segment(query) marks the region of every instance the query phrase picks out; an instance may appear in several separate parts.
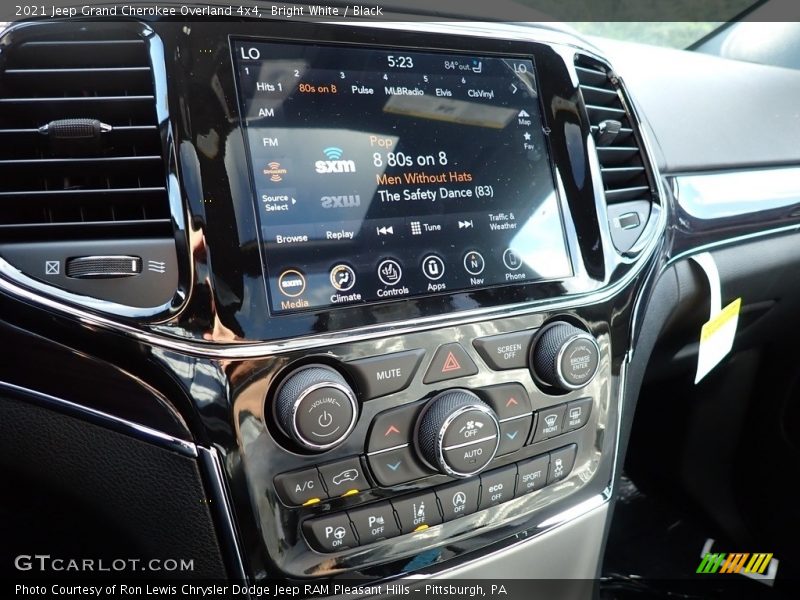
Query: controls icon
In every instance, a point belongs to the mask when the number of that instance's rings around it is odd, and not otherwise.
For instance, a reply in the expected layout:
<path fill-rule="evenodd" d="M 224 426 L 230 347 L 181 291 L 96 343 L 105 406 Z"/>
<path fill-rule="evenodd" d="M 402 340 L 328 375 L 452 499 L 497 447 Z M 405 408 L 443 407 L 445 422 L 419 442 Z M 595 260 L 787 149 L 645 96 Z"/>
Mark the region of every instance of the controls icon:
<path fill-rule="evenodd" d="M 402 270 L 398 262 L 392 259 L 385 259 L 378 265 L 378 277 L 382 283 L 388 286 L 394 286 L 399 282 L 402 276 Z"/>
<path fill-rule="evenodd" d="M 332 267 L 330 274 L 330 280 L 333 287 L 340 292 L 348 291 L 354 287 L 356 279 L 355 272 L 350 266 L 344 264 L 340 264 Z"/>
<path fill-rule="evenodd" d="M 278 287 L 281 293 L 289 297 L 298 297 L 305 291 L 306 285 L 306 281 L 304 275 L 295 269 L 287 269 L 278 277 Z"/>
<path fill-rule="evenodd" d="M 443 276 L 445 269 L 445 265 L 441 258 L 432 254 L 427 256 L 423 259 L 422 266 L 423 272 L 427 278 L 434 281 L 438 280 Z"/>
<path fill-rule="evenodd" d="M 463 262 L 465 270 L 472 275 L 479 275 L 484 271 L 485 263 L 483 256 L 478 251 L 470 251 L 465 254 Z"/>
<path fill-rule="evenodd" d="M 519 256 L 510 248 L 509 248 L 504 251 L 502 259 L 504 264 L 509 270 L 514 271 L 518 270 L 522 266 L 522 262 Z"/>

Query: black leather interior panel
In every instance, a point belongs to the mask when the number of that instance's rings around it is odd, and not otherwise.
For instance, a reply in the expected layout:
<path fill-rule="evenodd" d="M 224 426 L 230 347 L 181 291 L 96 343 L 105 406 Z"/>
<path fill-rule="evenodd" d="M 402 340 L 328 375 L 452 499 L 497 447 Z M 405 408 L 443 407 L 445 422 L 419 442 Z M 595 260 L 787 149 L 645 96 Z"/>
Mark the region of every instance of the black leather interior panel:
<path fill-rule="evenodd" d="M 73 525 L 81 537 L 74 540 L 75 548 L 87 556 L 101 556 L 106 547 L 125 549 L 127 558 L 165 558 L 193 560 L 194 568 L 191 572 L 168 574 L 172 577 L 224 577 L 225 570 L 198 466 L 195 460 L 92 424 L 29 404 L 16 398 L 2 397 L 0 401 L 0 474 L 4 482 L 26 479 L 53 499 L 61 497 L 82 508 L 90 521 Z M 63 549 L 64 541 L 37 536 L 55 547 L 29 547 L 37 535 L 25 528 L 15 528 L 13 523 L 6 522 L 3 547 L 19 551 L 24 548 L 35 554 L 45 554 Z M 17 520 L 35 523 L 37 528 L 63 528 L 63 523 L 48 523 L 48 514 L 16 514 Z M 99 548 L 93 548 L 84 539 L 84 532 L 91 532 Z M 105 522 L 115 523 L 119 529 L 102 531 Z"/>

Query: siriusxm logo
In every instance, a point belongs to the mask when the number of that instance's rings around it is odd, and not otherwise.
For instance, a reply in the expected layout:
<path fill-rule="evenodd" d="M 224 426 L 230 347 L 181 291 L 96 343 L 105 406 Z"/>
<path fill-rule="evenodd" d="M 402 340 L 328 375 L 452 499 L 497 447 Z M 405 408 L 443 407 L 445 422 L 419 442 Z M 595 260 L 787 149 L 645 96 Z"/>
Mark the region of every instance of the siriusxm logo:
<path fill-rule="evenodd" d="M 335 208 L 345 208 L 360 207 L 360 196 L 356 194 L 353 195 L 325 196 L 321 197 L 321 206 L 326 209 Z"/>
<path fill-rule="evenodd" d="M 322 150 L 328 160 L 320 160 L 315 162 L 315 166 L 316 172 L 321 174 L 336 173 L 352 173 L 356 171 L 354 160 L 340 160 L 344 150 L 337 147 L 329 147 Z"/>

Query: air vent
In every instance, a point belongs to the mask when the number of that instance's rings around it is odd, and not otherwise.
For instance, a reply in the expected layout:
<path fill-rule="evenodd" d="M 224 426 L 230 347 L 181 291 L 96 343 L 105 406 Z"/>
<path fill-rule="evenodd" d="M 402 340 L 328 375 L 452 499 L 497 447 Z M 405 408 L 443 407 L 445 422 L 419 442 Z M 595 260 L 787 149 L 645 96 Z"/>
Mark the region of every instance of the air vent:
<path fill-rule="evenodd" d="M 173 212 L 167 187 L 167 148 L 162 131 L 168 125 L 162 64 L 154 70 L 152 60 L 162 62 L 152 30 L 138 23 L 53 22 L 15 24 L 0 39 L 0 256 L 17 270 L 3 269 L 3 274 L 47 294 L 55 294 L 73 302 L 129 316 L 157 315 L 171 306 L 178 288 L 178 266 Z"/>
<path fill-rule="evenodd" d="M 78 24 L 23 28 L 3 49 L 0 61 L 0 236 L 3 240 L 88 239 L 171 235 L 170 209 L 165 186 L 166 179 L 150 58 L 146 41 L 134 31 L 115 30 L 109 38 Z"/>
<path fill-rule="evenodd" d="M 625 253 L 632 249 L 644 230 L 657 197 L 651 174 L 644 160 L 642 149 L 635 123 L 625 105 L 623 92 L 617 79 L 607 66 L 583 56 L 576 58 L 576 68 L 581 92 L 597 150 L 613 242 L 620 252 Z"/>

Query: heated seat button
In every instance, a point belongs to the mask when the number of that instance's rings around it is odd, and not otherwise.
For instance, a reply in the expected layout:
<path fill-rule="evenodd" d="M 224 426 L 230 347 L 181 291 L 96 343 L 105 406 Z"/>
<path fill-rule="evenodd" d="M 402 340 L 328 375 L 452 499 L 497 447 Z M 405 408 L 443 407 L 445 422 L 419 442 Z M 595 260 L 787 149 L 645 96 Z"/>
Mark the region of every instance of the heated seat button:
<path fill-rule="evenodd" d="M 357 542 L 346 512 L 307 520 L 303 524 L 303 529 L 307 540 L 313 548 L 322 552 L 333 552 L 357 546 Z"/>
<path fill-rule="evenodd" d="M 383 539 L 400 535 L 400 530 L 397 525 L 391 504 L 387 501 L 378 503 L 347 512 L 356 530 L 361 546 Z"/>
<path fill-rule="evenodd" d="M 420 349 L 366 358 L 348 362 L 347 366 L 353 369 L 357 379 L 359 388 L 367 400 L 387 395 L 405 389 L 411 381 L 425 353 Z"/>
<path fill-rule="evenodd" d="M 507 419 L 531 414 L 532 408 L 528 394 L 522 385 L 518 383 L 508 383 L 482 388 L 477 391 L 493 409 L 497 415 L 499 420 Z"/>
<path fill-rule="evenodd" d="M 564 431 L 571 431 L 579 428 L 586 424 L 590 415 L 592 407 L 592 398 L 584 398 L 568 403 L 566 410 L 564 426 Z"/>
<path fill-rule="evenodd" d="M 550 461 L 547 483 L 549 485 L 565 479 L 572 470 L 576 458 L 577 448 L 576 443 L 549 453 Z"/>
<path fill-rule="evenodd" d="M 318 467 L 320 473 L 331 498 L 339 496 L 351 495 L 367 489 L 370 487 L 365 475 L 361 462 L 357 456 Z"/>
<path fill-rule="evenodd" d="M 374 419 L 368 436 L 367 449 L 369 453 L 410 443 L 412 439 L 413 426 L 418 412 L 422 405 L 421 403 L 414 403 L 379 413 Z"/>
<path fill-rule="evenodd" d="M 499 456 L 511 453 L 522 448 L 527 440 L 531 428 L 532 416 L 529 415 L 525 417 L 502 422 L 500 424 L 499 444 L 497 454 Z"/>
<path fill-rule="evenodd" d="M 480 488 L 479 478 L 475 478 L 456 483 L 444 485 L 435 489 L 436 496 L 438 497 L 445 522 L 459 517 L 473 513 L 477 510 Z"/>
<path fill-rule="evenodd" d="M 566 405 L 557 406 L 539 411 L 538 416 L 538 420 L 533 431 L 532 441 L 536 442 L 551 438 L 564 432 L 563 425 Z"/>
<path fill-rule="evenodd" d="M 474 362 L 468 355 L 462 346 L 457 343 L 451 343 L 440 346 L 437 350 L 424 376 L 423 383 L 429 384 L 476 374 L 478 370 Z"/>
<path fill-rule="evenodd" d="M 381 486 L 390 487 L 418 479 L 432 474 L 423 467 L 412 451 L 410 446 L 400 448 L 379 453 L 368 456 L 369 466 L 375 478 Z"/>
<path fill-rule="evenodd" d="M 518 473 L 516 492 L 516 497 L 535 491 L 544 487 L 546 484 L 550 459 L 548 454 L 517 463 Z"/>
<path fill-rule="evenodd" d="M 509 465 L 509 466 L 494 470 L 480 475 L 481 486 L 481 494 L 479 508 L 482 510 L 509 500 L 514 497 L 515 486 L 517 474 L 517 469 L 516 465 Z"/>
<path fill-rule="evenodd" d="M 440 524 L 442 520 L 437 504 L 436 498 L 433 492 L 428 492 L 422 494 L 391 501 L 400 521 L 402 533 L 410 533 L 416 531 L 420 531 L 434 525 Z"/>
<path fill-rule="evenodd" d="M 328 497 L 320 481 L 319 474 L 316 468 L 277 475 L 274 479 L 275 487 L 281 500 L 289 506 L 298 506 L 306 504 L 313 504 Z"/>
<path fill-rule="evenodd" d="M 528 354 L 531 341 L 535 331 L 523 331 L 475 339 L 473 344 L 483 360 L 494 370 L 504 370 L 528 367 Z"/>

